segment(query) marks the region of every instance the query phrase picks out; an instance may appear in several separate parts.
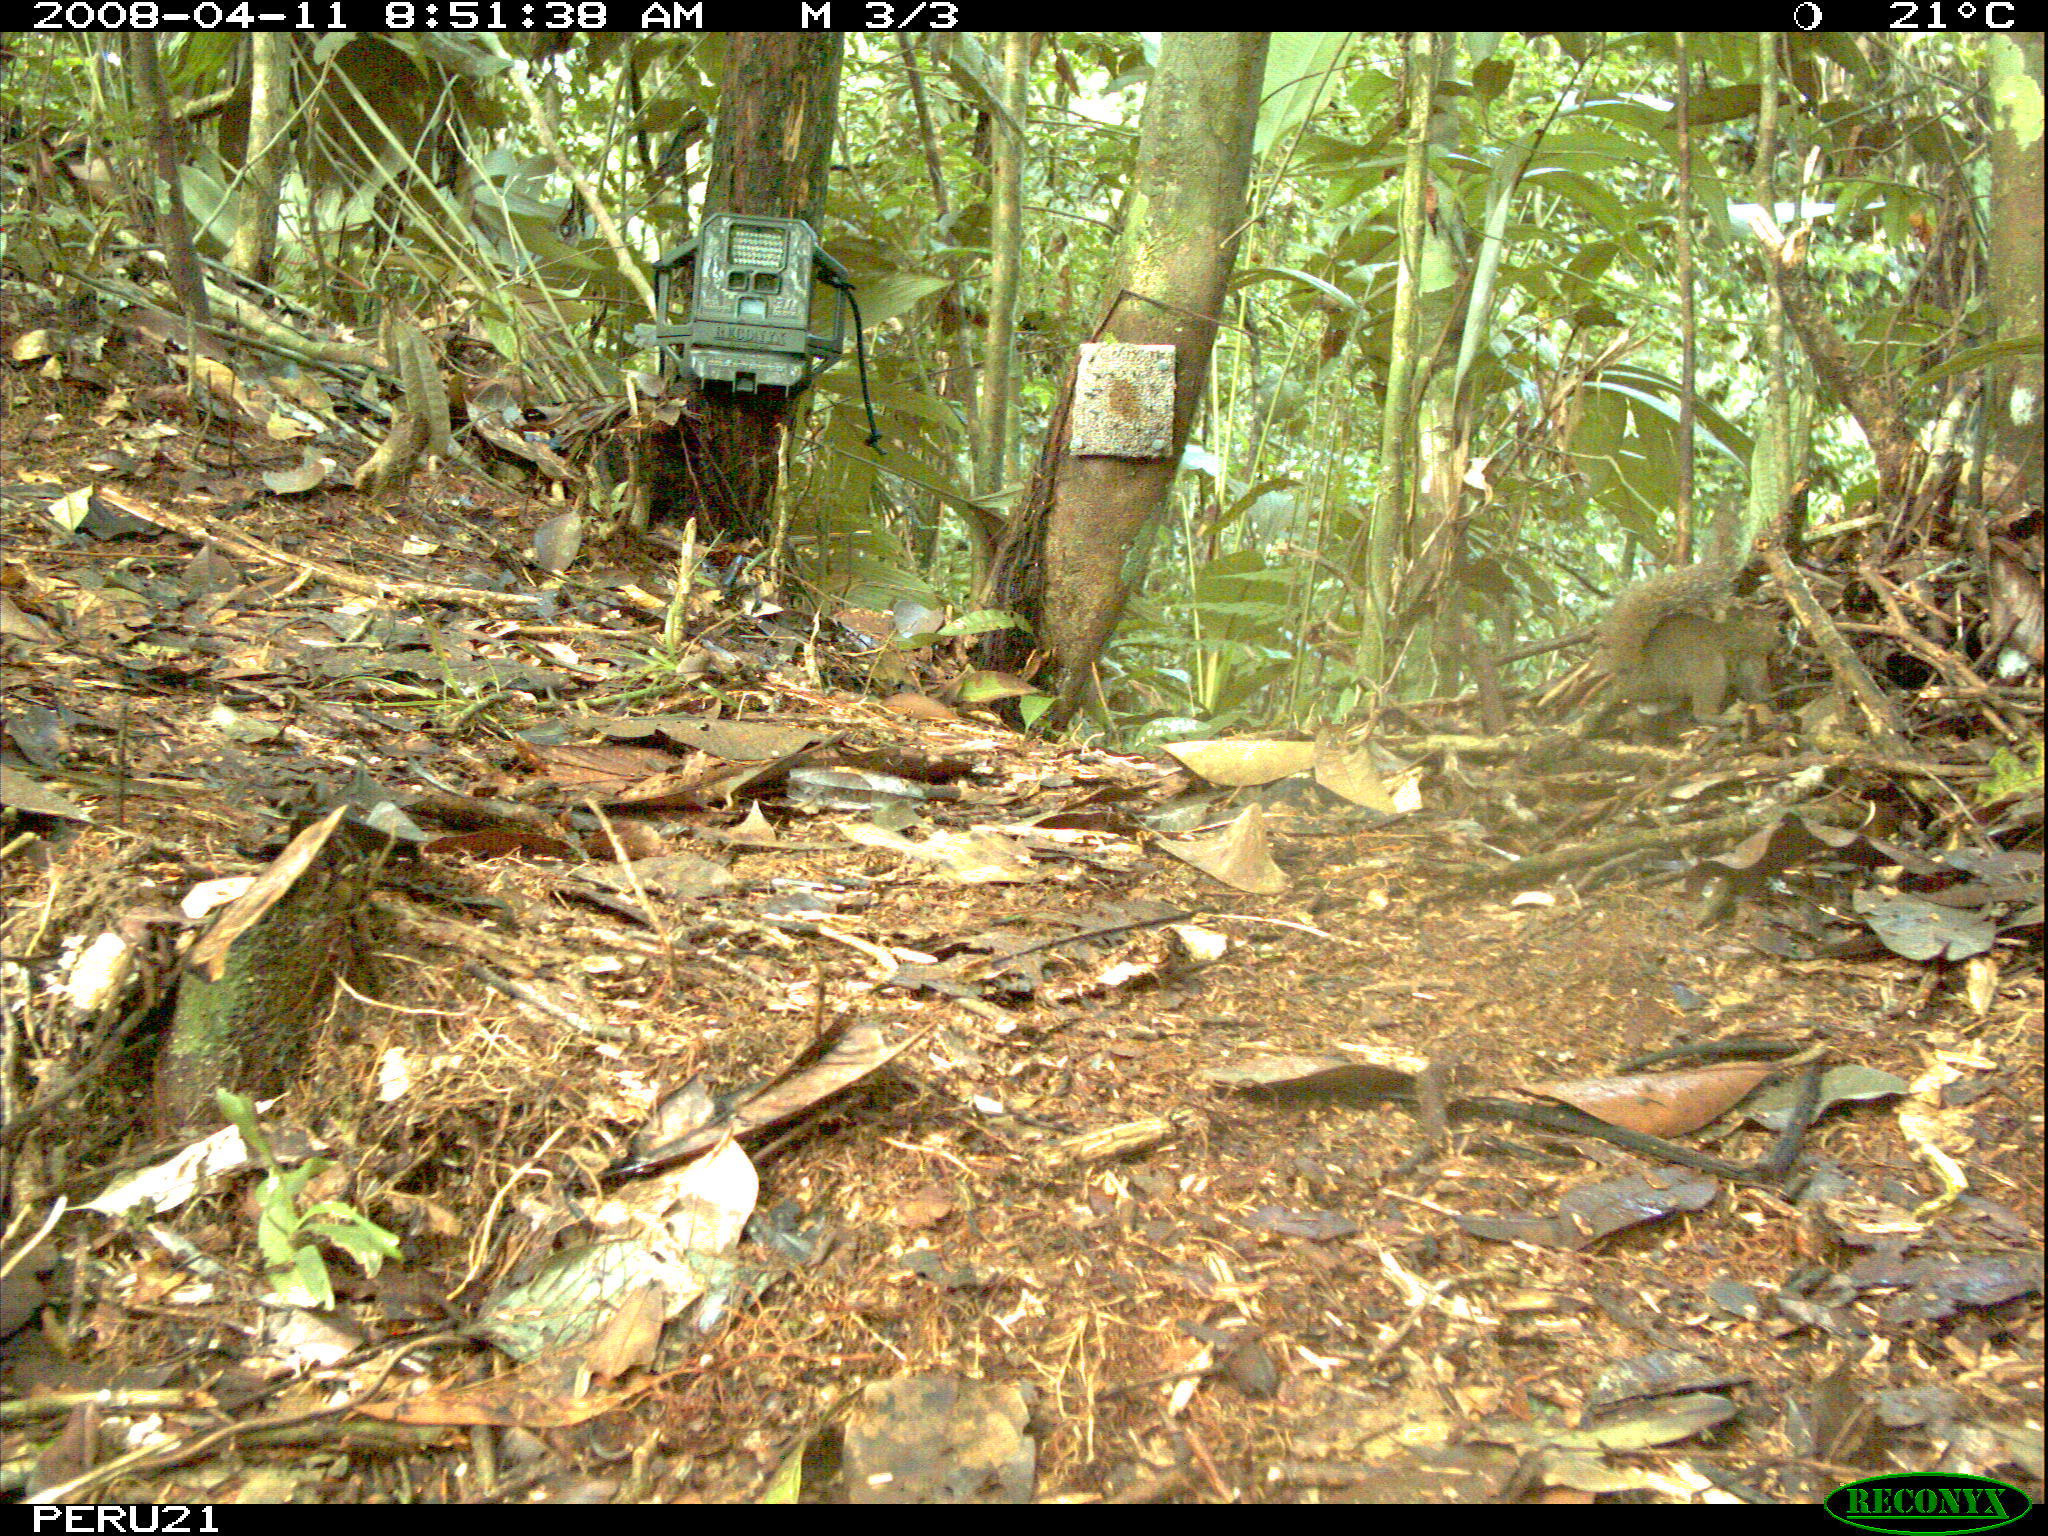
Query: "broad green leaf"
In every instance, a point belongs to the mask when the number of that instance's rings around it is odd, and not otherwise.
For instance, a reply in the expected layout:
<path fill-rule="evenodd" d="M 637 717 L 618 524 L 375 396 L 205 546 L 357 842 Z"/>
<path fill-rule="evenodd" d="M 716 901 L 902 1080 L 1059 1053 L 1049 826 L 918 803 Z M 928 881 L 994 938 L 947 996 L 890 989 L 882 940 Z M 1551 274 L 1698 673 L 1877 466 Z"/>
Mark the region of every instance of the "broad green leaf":
<path fill-rule="evenodd" d="M 1263 156 L 1300 126 L 1317 103 L 1327 100 L 1335 81 L 1342 58 L 1354 34 L 1343 32 L 1279 32 L 1271 34 L 1261 95 L 1261 107 L 1254 137 L 1254 155 Z"/>

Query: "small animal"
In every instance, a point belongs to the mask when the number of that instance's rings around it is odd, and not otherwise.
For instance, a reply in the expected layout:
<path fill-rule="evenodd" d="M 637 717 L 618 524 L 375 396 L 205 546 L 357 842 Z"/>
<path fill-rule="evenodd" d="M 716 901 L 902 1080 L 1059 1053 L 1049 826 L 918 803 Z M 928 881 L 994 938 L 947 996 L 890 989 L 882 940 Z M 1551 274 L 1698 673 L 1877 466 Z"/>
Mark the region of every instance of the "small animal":
<path fill-rule="evenodd" d="M 1723 565 L 1706 564 L 1669 569 L 1622 592 L 1600 627 L 1600 650 L 1622 698 L 1632 702 L 1682 701 L 1688 703 L 1696 720 L 1718 716 L 1732 691 L 1747 702 L 1764 702 L 1769 690 L 1768 658 L 1777 645 L 1776 627 L 1751 612 L 1728 612 L 1734 589 L 1734 573 Z"/>

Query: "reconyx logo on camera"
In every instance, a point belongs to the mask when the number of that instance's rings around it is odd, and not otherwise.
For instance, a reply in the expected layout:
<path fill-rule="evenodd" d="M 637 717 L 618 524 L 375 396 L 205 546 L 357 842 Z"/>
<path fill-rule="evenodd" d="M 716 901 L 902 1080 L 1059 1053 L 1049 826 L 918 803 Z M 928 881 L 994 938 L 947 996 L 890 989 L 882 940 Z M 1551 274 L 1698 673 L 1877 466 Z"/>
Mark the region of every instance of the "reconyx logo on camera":
<path fill-rule="evenodd" d="M 1894 1474 L 1869 1478 L 1841 1486 L 1827 1496 L 1823 1507 L 1845 1523 L 1867 1531 L 1885 1533 L 1941 1533 L 1945 1536 L 1991 1530 L 2018 1520 L 2032 1509 L 2030 1498 L 2018 1488 L 1996 1480 L 1967 1474 Z"/>

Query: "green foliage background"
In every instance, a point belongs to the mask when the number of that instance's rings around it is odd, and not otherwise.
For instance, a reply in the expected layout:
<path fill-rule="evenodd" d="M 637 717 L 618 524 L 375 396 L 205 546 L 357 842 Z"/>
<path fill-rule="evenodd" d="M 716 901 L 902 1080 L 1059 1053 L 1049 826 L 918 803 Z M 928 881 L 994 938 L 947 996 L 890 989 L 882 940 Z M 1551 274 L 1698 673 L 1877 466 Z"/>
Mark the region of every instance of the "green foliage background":
<path fill-rule="evenodd" d="M 1670 544 L 1677 455 L 1676 141 L 1672 33 L 1456 35 L 1430 131 L 1434 213 L 1421 280 L 1424 338 L 1460 357 L 1460 308 L 1489 235 L 1490 319 L 1461 363 L 1476 400 L 1461 548 L 1451 593 L 1480 642 L 1498 647 L 1581 625 L 1641 550 Z M 1398 251 L 1402 41 L 1394 35 L 1276 33 L 1258 133 L 1252 213 L 1209 393 L 1169 515 L 1131 559 L 1138 592 L 1110 658 L 1112 703 L 1130 732 L 1344 719 L 1386 689 L 1414 696 L 1440 683 L 1426 649 L 1406 651 L 1394 678 L 1364 676 L 1355 661 L 1365 512 L 1373 500 Z M 527 70 L 563 141 L 646 265 L 697 224 L 726 45 L 715 35 L 334 35 L 305 43 L 278 292 L 341 321 L 363 324 L 386 293 L 430 310 L 556 399 L 619 398 L 648 359 L 629 350 L 638 293 L 508 89 L 507 71 Z M 964 406 L 988 261 L 988 147 L 1001 47 L 993 36 L 848 37 L 824 240 L 859 282 L 885 454 L 870 453 L 854 369 L 836 368 L 811 398 L 792 492 L 794 551 L 817 588 L 861 605 L 972 603 L 977 572 L 959 511 L 972 498 Z M 1982 57 L 1971 38 L 1788 34 L 1779 124 L 1779 222 L 1814 221 L 1812 268 L 1863 369 L 1921 385 L 1931 413 L 1943 363 L 1987 334 L 1976 267 L 1987 194 Z M 1140 34 L 1048 33 L 1036 39 L 1028 132 L 1018 465 L 1029 465 L 1069 360 L 1100 312 L 1156 39 Z M 1762 283 L 1742 225 L 1756 146 L 1756 38 L 1748 33 L 1693 35 L 1700 508 L 1743 497 L 1765 367 Z M 18 35 L 7 79 L 17 145 L 34 145 L 86 187 L 115 144 L 141 141 L 110 49 L 89 39 Z M 5 261 L 17 274 L 61 289 L 113 258 L 114 218 L 85 198 L 9 207 Z M 182 183 L 206 255 L 223 254 L 236 208 L 247 100 L 191 117 Z M 1816 520 L 1856 509 L 1871 492 L 1861 442 L 1808 400 Z M 166 80 L 181 104 L 232 89 L 242 55 L 226 35 L 163 39 Z M 928 110 L 912 109 L 913 66 Z"/>

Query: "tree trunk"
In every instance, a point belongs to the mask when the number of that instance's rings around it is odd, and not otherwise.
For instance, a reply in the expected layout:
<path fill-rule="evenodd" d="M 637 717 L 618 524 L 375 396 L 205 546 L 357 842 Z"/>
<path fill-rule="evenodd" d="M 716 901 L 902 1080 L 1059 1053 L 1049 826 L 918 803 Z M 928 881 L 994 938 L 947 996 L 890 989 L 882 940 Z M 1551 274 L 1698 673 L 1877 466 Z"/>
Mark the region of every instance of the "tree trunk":
<path fill-rule="evenodd" d="M 803 218 L 817 230 L 823 214 L 842 52 L 840 34 L 733 33 L 727 38 L 728 65 L 704 211 Z M 789 420 L 797 399 L 699 391 L 693 398 L 696 409 L 682 440 L 689 496 L 666 496 L 656 515 L 676 518 L 695 514 L 706 529 L 734 538 L 769 538 L 779 471 L 779 429 Z M 658 476 L 657 484 L 675 485 L 679 478 L 672 472 Z"/>
<path fill-rule="evenodd" d="M 1267 34 L 1165 34 L 1144 110 L 1129 216 L 1099 338 L 1114 343 L 1172 345 L 1175 354 L 1173 420 L 1168 452 L 1157 459 L 1073 455 L 1066 444 L 1072 374 L 1037 466 L 1027 507 L 1010 522 L 991 582 L 992 596 L 1032 625 L 1058 700 L 1047 721 L 1057 726 L 1094 695 L 1097 663 L 1127 597 L 1125 561 L 1141 528 L 1166 500 L 1201 396 L 1242 225 Z M 998 665 L 1016 665 L 1013 640 L 990 658 Z"/>
<path fill-rule="evenodd" d="M 1990 152 L 1992 183 L 1989 214 L 1990 283 L 2000 339 L 2039 336 L 2043 322 L 2043 169 L 2042 146 L 2043 44 L 2041 33 L 2019 33 L 1989 38 L 1993 133 Z M 2000 511 L 2040 505 L 2042 494 L 2043 422 L 2043 358 L 2039 348 L 1994 363 L 1986 372 L 1994 462 L 1986 475 L 1985 500 Z"/>

